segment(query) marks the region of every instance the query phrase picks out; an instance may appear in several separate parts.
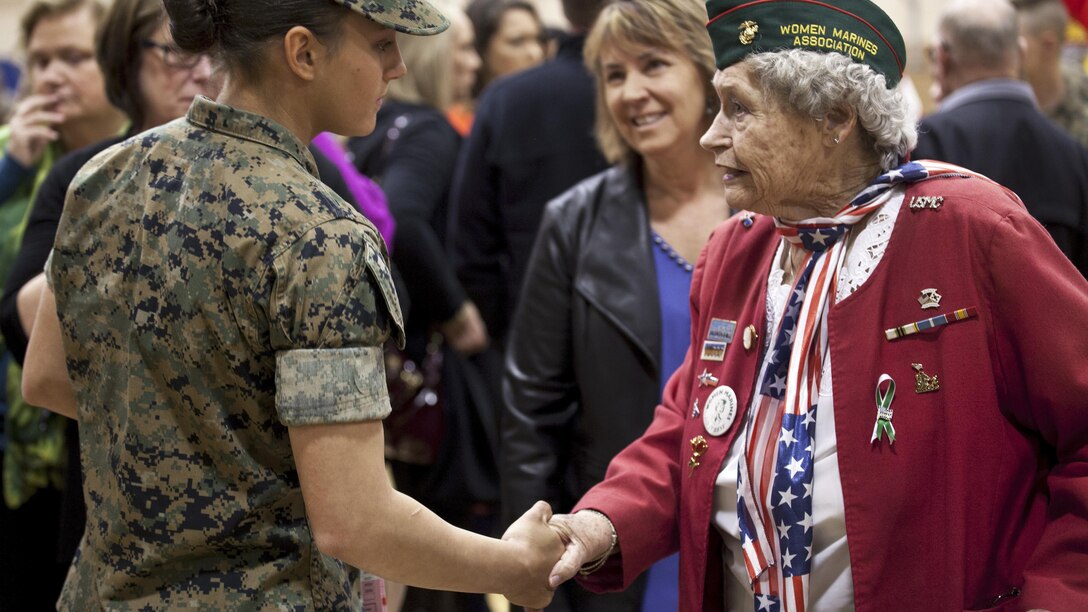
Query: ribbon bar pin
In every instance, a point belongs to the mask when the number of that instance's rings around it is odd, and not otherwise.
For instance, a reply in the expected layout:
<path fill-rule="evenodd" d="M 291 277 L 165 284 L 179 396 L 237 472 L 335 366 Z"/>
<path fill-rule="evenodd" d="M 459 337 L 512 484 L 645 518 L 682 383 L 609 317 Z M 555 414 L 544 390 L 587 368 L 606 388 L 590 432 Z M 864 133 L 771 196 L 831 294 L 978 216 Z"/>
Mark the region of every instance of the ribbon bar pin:
<path fill-rule="evenodd" d="M 884 332 L 887 340 L 891 341 L 931 329 L 972 318 L 977 316 L 977 309 L 974 307 L 968 307 L 919 321 L 888 329 Z"/>

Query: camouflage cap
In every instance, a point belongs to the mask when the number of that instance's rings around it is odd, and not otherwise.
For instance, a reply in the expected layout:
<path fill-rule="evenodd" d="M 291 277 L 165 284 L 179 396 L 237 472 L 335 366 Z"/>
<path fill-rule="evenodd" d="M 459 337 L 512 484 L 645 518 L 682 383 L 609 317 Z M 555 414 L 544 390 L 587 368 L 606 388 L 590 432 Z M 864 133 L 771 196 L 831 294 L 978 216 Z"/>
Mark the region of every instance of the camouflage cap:
<path fill-rule="evenodd" d="M 344 6 L 363 15 L 384 26 L 406 34 L 425 36 L 438 34 L 446 30 L 450 24 L 447 18 L 436 8 L 425 0 L 334 0 Z"/>
<path fill-rule="evenodd" d="M 722 69 L 744 60 L 750 54 L 796 48 L 814 51 L 839 53 L 868 66 L 884 76 L 888 87 L 892 88 L 899 82 L 906 62 L 906 52 L 902 35 L 887 14 L 870 0 L 707 0 L 709 21 L 707 26 L 714 48 L 717 67 Z"/>

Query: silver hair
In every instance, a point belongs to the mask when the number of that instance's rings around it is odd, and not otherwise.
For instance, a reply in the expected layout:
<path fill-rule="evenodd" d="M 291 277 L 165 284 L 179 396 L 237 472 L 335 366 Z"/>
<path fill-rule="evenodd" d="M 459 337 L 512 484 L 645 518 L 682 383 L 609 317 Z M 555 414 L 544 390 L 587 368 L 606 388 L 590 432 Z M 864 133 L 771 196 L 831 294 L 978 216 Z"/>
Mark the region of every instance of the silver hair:
<path fill-rule="evenodd" d="M 869 67 L 840 54 L 791 49 L 751 55 L 746 61 L 762 85 L 764 95 L 782 103 L 789 111 L 821 121 L 844 102 L 857 111 L 858 121 L 867 136 L 884 171 L 900 165 L 917 141 L 916 125 L 910 120 L 905 98 L 900 90 L 887 88 L 885 77 Z"/>

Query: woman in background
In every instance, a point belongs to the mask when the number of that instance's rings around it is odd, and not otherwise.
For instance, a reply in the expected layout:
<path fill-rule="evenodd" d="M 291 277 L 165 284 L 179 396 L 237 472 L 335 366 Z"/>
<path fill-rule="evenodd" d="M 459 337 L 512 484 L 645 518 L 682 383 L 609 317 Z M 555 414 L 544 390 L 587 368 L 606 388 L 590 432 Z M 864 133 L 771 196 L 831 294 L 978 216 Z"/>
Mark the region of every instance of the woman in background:
<path fill-rule="evenodd" d="M 402 57 L 411 69 L 406 76 L 390 83 L 387 97 L 378 113 L 374 132 L 367 136 L 349 139 L 349 146 L 357 168 L 365 175 L 378 181 L 387 197 L 397 226 L 392 246 L 393 260 L 403 275 L 409 294 L 424 298 L 416 305 L 418 317 L 409 317 L 409 333 L 437 327 L 452 348 L 470 355 L 483 349 L 487 343 L 486 331 L 475 307 L 467 298 L 456 279 L 443 248 L 448 192 L 461 139 L 443 115 L 455 100 L 463 99 L 471 88 L 479 59 L 473 50 L 458 49 L 457 42 L 467 32 L 471 35 L 472 27 L 461 10 L 443 5 L 443 11 L 450 19 L 450 31 L 436 37 L 407 38 L 400 43 Z M 425 345 L 427 333 L 416 338 Z M 409 339 L 409 352 L 414 341 Z"/>
<path fill-rule="evenodd" d="M 665 382 L 682 360 L 689 343 L 688 297 L 694 261 L 713 228 L 729 216 L 712 156 L 699 146 L 699 136 L 709 127 L 716 105 L 710 82 L 714 67 L 704 8 L 698 0 L 627 0 L 605 6 L 586 40 L 585 59 L 597 82 L 597 135 L 603 152 L 615 166 L 573 187 L 548 204 L 530 261 L 506 356 L 502 450 L 503 509 L 509 521 L 539 498 L 565 510 L 601 479 L 611 458 L 642 433 L 651 420 Z M 640 610 L 645 590 L 647 610 L 676 609 L 676 559 L 655 568 L 647 579 L 641 579 L 621 594 L 593 595 L 576 586 L 564 587 L 570 610 Z M 558 597 L 553 609 L 564 609 Z"/>
<path fill-rule="evenodd" d="M 454 76 L 453 95 L 445 112 L 448 121 L 462 138 L 467 137 L 471 130 L 474 116 L 474 103 L 477 90 L 477 84 L 482 61 L 476 46 L 477 42 L 474 25 L 470 19 L 463 19 L 461 23 L 452 27 L 448 36 L 451 36 L 452 72 Z"/>
<path fill-rule="evenodd" d="M 544 27 L 533 4 L 524 0 L 474 0 L 466 7 L 466 12 L 475 29 L 477 51 L 483 63 L 473 92 L 474 99 L 493 80 L 533 67 L 545 60 Z"/>
<path fill-rule="evenodd" d="M 55 161 L 65 153 L 120 133 L 125 117 L 107 101 L 103 86 L 103 74 L 94 59 L 95 31 L 105 11 L 104 3 L 93 0 L 36 0 L 28 3 L 21 20 L 21 46 L 26 58 L 27 95 L 18 102 L 8 125 L 0 127 L 0 285 L 8 277 L 24 231 L 28 209 Z M 57 560 L 54 536 L 61 511 L 65 474 L 65 420 L 26 403 L 19 392 L 20 366 L 13 363 L 7 346 L 0 344 L 0 402 L 2 464 L 3 505 L 0 509 L 0 550 L 20 552 L 6 555 L 0 563 L 0 609 L 23 610 L 52 609 L 66 572 L 67 560 Z M 27 584 L 47 584 L 41 589 L 27 588 Z"/>

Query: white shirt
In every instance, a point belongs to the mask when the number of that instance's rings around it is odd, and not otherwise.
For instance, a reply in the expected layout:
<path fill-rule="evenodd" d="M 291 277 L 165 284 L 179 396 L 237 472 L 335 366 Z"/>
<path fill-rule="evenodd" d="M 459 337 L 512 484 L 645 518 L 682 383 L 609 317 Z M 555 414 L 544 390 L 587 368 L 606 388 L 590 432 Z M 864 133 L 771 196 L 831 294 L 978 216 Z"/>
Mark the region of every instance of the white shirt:
<path fill-rule="evenodd" d="M 846 536 L 844 505 L 837 458 L 830 354 L 824 361 L 817 408 L 813 475 L 813 555 L 809 584 L 809 609 L 815 611 L 853 610 L 853 587 Z M 725 608 L 732 612 L 754 611 L 753 594 L 744 563 L 737 513 L 737 474 L 745 444 L 742 436 L 737 436 L 728 452 L 716 481 L 712 522 L 724 539 L 723 558 L 726 600 Z M 889 200 L 848 234 L 844 264 L 838 278 L 836 301 L 840 301 L 864 284 L 883 256 L 904 198 L 904 189 L 898 186 Z M 783 283 L 784 265 L 790 252 L 783 239 L 778 248 L 768 277 L 767 310 L 767 330 L 776 330 L 788 302 L 791 286 Z M 772 333 L 768 332 L 763 340 L 764 360 L 759 380 L 766 365 Z M 752 414 L 759 402 L 759 395 L 753 394 L 748 414 Z"/>

